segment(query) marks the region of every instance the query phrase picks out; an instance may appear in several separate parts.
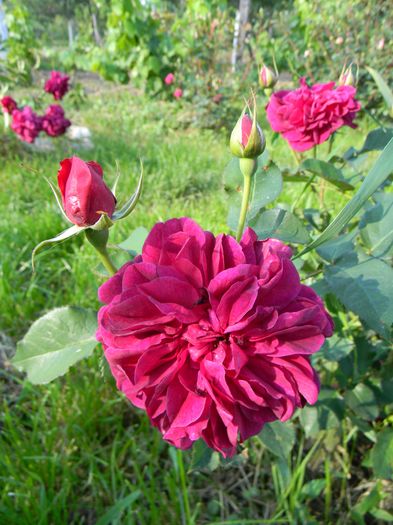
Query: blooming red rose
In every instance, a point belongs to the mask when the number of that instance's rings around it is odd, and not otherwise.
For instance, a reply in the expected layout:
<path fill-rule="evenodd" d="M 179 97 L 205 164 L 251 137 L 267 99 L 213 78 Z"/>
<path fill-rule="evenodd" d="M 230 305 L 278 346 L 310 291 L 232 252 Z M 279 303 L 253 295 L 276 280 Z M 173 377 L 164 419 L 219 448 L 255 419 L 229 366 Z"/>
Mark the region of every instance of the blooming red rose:
<path fill-rule="evenodd" d="M 166 85 L 171 85 L 174 81 L 175 78 L 173 73 L 169 73 L 165 78 L 164 81 Z"/>
<path fill-rule="evenodd" d="M 10 96 L 4 96 L 0 101 L 2 106 L 3 112 L 10 114 L 16 109 L 17 109 L 17 104 L 15 100 Z"/>
<path fill-rule="evenodd" d="M 183 95 L 183 90 L 180 88 L 176 88 L 173 94 L 173 96 L 177 99 L 181 98 Z"/>
<path fill-rule="evenodd" d="M 59 136 L 65 133 L 67 129 L 71 124 L 71 121 L 65 118 L 64 109 L 59 105 L 53 104 L 48 107 L 45 112 L 43 119 L 42 127 L 46 134 L 50 136 L 55 137 Z"/>
<path fill-rule="evenodd" d="M 56 100 L 61 100 L 69 89 L 69 76 L 65 75 L 58 71 L 52 71 L 49 79 L 45 83 L 44 89 L 48 93 L 52 94 Z"/>
<path fill-rule="evenodd" d="M 66 214 L 70 221 L 79 226 L 90 226 L 96 223 L 101 216 L 101 212 L 106 212 L 110 218 L 115 210 L 116 199 L 103 180 L 103 171 L 100 165 L 93 161 L 86 162 L 77 157 L 71 157 L 60 162 L 61 167 L 58 172 L 58 183 L 61 193 L 63 206 Z"/>
<path fill-rule="evenodd" d="M 319 350 L 325 339 L 332 334 L 333 324 L 320 299 L 310 287 L 301 284 L 297 270 L 291 261 L 291 249 L 277 239 L 258 241 L 255 232 L 248 227 L 240 243 L 230 236 L 203 231 L 192 219 L 182 218 L 156 224 L 145 242 L 141 255 L 125 265 L 99 289 L 99 297 L 106 305 L 99 310 L 97 339 L 103 343 L 104 351 L 118 386 L 133 403 L 146 411 L 151 421 L 171 444 L 186 450 L 200 437 L 212 448 L 227 456 L 235 454 L 238 440 L 242 441 L 259 432 L 266 422 L 289 419 L 297 407 L 316 402 L 319 390 L 318 378 L 309 361 L 310 355 Z"/>
<path fill-rule="evenodd" d="M 12 113 L 12 117 L 11 128 L 22 140 L 29 143 L 33 143 L 36 138 L 39 134 L 42 129 L 42 117 L 40 117 L 34 112 L 30 106 L 26 106 L 22 109 L 14 109 Z"/>
<path fill-rule="evenodd" d="M 356 87 L 346 85 L 335 88 L 335 83 L 331 82 L 324 84 L 316 84 L 311 87 L 307 85 L 306 81 L 303 77 L 300 81 L 300 88 L 292 91 L 278 91 L 272 95 L 267 107 L 267 118 L 273 130 L 282 134 L 295 151 L 304 151 L 324 142 L 338 129 L 345 125 L 356 127 L 353 121 L 361 106 L 355 98 L 356 92 Z"/>

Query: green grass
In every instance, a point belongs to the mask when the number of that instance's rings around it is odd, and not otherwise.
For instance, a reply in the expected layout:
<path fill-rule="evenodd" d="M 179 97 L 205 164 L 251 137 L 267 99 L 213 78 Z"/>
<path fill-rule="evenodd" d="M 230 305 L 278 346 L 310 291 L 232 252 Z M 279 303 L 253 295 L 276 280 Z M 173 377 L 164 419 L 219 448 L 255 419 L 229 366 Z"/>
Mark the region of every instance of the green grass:
<path fill-rule="evenodd" d="M 111 231 L 111 243 L 122 241 L 138 226 L 151 227 L 155 222 L 187 214 L 215 233 L 226 230 L 227 198 L 223 187 L 222 170 L 230 158 L 225 132 L 176 129 L 176 115 L 173 104 L 154 102 L 121 91 L 113 95 L 109 92 L 92 95 L 82 111 L 70 113 L 74 123 L 91 127 L 95 149 L 89 151 L 75 150 L 64 140 L 57 141 L 54 152 L 37 153 L 10 138 L 1 145 L 3 158 L 0 176 L 0 307 L 1 331 L 18 341 L 35 318 L 53 307 L 69 304 L 98 308 L 96 289 L 102 280 L 96 270 L 98 262 L 91 246 L 78 237 L 41 252 L 37 258 L 37 272 L 32 276 L 30 260 L 32 248 L 42 240 L 53 236 L 66 227 L 43 176 L 55 181 L 59 159 L 75 154 L 103 164 L 106 181 L 114 182 L 117 161 L 122 175 L 119 186 L 120 199 L 124 200 L 133 192 L 139 175 L 139 159 L 143 160 L 145 175 L 143 196 L 134 213 Z M 0 370 L 0 523 L 46 525 L 112 523 L 149 525 L 182 523 L 183 496 L 180 489 L 178 457 L 151 426 L 143 413 L 132 407 L 116 389 L 98 348 L 93 357 L 74 366 L 69 374 L 46 386 L 32 386 L 8 365 Z M 270 523 L 348 523 L 352 501 L 348 473 L 357 471 L 356 459 L 344 435 L 327 450 L 315 446 L 297 430 L 295 453 L 287 464 L 272 461 L 272 456 L 256 437 L 235 461 L 210 473 L 195 471 L 186 475 L 191 511 L 197 524 L 230 522 L 234 524 Z M 336 146 L 344 150 L 351 145 L 360 146 L 370 124 L 364 120 L 359 129 L 339 135 Z M 348 199 L 326 184 L 323 205 L 328 215 L 333 215 Z M 285 143 L 279 139 L 274 146 L 274 158 L 280 166 L 294 165 Z M 324 492 L 313 499 L 305 496 L 304 485 L 314 478 L 325 479 Z M 288 185 L 279 201 L 290 205 L 301 190 L 301 184 Z M 318 209 L 320 202 L 317 188 L 303 200 L 302 206 Z M 114 518 L 98 522 L 112 508 Z M 290 480 L 290 490 L 284 487 L 283 476 Z M 186 469 L 190 454 L 185 453 Z"/>

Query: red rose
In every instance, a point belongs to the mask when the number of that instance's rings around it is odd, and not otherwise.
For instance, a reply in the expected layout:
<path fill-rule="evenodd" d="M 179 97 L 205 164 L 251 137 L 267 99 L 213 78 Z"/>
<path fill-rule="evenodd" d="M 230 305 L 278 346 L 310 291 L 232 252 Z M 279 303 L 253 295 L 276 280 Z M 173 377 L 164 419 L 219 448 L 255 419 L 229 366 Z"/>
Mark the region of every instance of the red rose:
<path fill-rule="evenodd" d="M 71 121 L 65 118 L 64 113 L 64 109 L 59 105 L 54 104 L 49 106 L 46 110 L 45 114 L 43 118 L 43 122 L 42 127 L 46 134 L 50 136 L 55 137 L 59 136 L 65 133 L 67 129 L 71 124 Z"/>
<path fill-rule="evenodd" d="M 56 100 L 61 100 L 69 89 L 69 76 L 64 75 L 60 72 L 56 71 L 52 71 L 50 78 L 46 82 L 44 88 L 46 92 L 52 94 Z"/>
<path fill-rule="evenodd" d="M 332 335 L 333 323 L 321 300 L 311 288 L 301 283 L 299 275 L 291 260 L 292 250 L 277 239 L 259 241 L 254 231 L 247 228 L 239 244 L 233 237 L 221 234 L 216 237 L 187 217 L 156 224 L 145 241 L 141 254 L 126 264 L 99 289 L 99 299 L 106 304 L 99 310 L 97 339 L 103 343 L 105 355 L 118 386 L 135 406 L 142 408 L 167 441 L 184 450 L 201 438 L 212 448 L 230 457 L 236 452 L 237 443 L 257 434 L 267 422 L 288 420 L 296 409 L 316 402 L 319 390 L 318 377 L 310 362 L 310 356 L 319 350 L 326 338 Z"/>
<path fill-rule="evenodd" d="M 271 96 L 267 109 L 267 118 L 273 130 L 282 134 L 295 151 L 306 151 L 318 144 L 325 142 L 336 130 L 345 125 L 355 128 L 353 121 L 361 106 L 355 98 L 356 90 L 353 86 L 340 86 L 336 88 L 334 82 L 323 84 L 316 84 L 311 87 L 307 85 L 306 80 L 302 77 L 300 88 L 292 91 L 278 91 Z"/>
<path fill-rule="evenodd" d="M 116 199 L 103 180 L 103 171 L 100 165 L 93 161 L 86 162 L 77 157 L 74 157 L 65 159 L 60 163 L 61 167 L 58 172 L 58 183 L 61 193 L 63 206 L 66 214 L 70 221 L 79 226 L 90 226 L 96 223 L 101 216 L 101 212 L 106 212 L 110 218 L 115 210 Z"/>
<path fill-rule="evenodd" d="M 4 96 L 0 101 L 1 104 L 3 109 L 3 112 L 10 114 L 16 109 L 17 109 L 17 104 L 15 100 L 10 96 Z"/>
<path fill-rule="evenodd" d="M 36 138 L 39 134 L 42 129 L 42 117 L 40 117 L 34 112 L 30 106 L 26 106 L 22 109 L 14 109 L 12 113 L 12 118 L 11 129 L 24 141 L 29 143 L 33 143 Z"/>

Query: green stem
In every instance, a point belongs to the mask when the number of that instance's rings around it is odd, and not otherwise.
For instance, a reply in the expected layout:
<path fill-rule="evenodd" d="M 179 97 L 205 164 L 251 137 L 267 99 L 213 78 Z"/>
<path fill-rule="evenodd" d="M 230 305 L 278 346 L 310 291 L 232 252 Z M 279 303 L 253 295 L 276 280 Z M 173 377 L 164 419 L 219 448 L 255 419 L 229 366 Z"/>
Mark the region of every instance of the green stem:
<path fill-rule="evenodd" d="M 102 262 L 104 266 L 110 275 L 114 275 L 117 271 L 117 269 L 111 260 L 107 250 L 102 251 L 97 251 Z"/>
<path fill-rule="evenodd" d="M 248 175 L 244 175 L 244 180 L 243 193 L 240 213 L 237 232 L 236 239 L 239 242 L 242 236 L 246 219 L 250 197 L 251 189 L 251 184 L 252 176 Z"/>
<path fill-rule="evenodd" d="M 191 515 L 186 481 L 185 471 L 183 459 L 183 453 L 181 449 L 176 449 L 177 460 L 179 472 L 180 484 L 181 488 L 183 505 L 184 513 L 184 525 L 192 525 Z"/>
<path fill-rule="evenodd" d="M 108 229 L 98 230 L 94 230 L 90 228 L 85 230 L 86 238 L 95 249 L 97 252 L 104 266 L 110 275 L 114 275 L 117 271 L 117 269 L 111 260 L 107 250 L 107 243 L 109 235 Z"/>

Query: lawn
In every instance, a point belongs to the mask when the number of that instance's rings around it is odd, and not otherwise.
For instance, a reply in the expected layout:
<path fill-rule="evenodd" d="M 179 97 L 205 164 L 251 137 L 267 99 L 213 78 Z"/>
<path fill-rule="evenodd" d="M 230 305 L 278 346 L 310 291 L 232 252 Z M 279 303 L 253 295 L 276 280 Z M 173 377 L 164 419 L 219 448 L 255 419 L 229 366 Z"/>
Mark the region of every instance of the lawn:
<path fill-rule="evenodd" d="M 137 226 L 152 227 L 157 221 L 188 215 L 213 232 L 228 231 L 226 224 L 228 198 L 224 188 L 222 173 L 230 158 L 225 131 L 185 129 L 178 125 L 182 111 L 174 111 L 174 103 L 150 100 L 123 89 L 115 92 L 103 89 L 91 94 L 81 110 L 69 113 L 73 123 L 91 128 L 94 148 L 85 152 L 62 139 L 55 143 L 53 152 L 38 152 L 12 139 L 3 142 L 0 203 L 0 306 L 1 332 L 14 342 L 21 338 L 33 320 L 51 308 L 68 304 L 98 309 L 96 290 L 102 280 L 93 248 L 79 237 L 42 251 L 37 258 L 36 274 L 32 274 L 30 258 L 32 250 L 41 240 L 52 237 L 66 227 L 45 178 L 55 181 L 59 160 L 75 154 L 102 163 L 107 182 L 115 182 L 117 162 L 120 170 L 119 199 L 124 200 L 133 192 L 138 179 L 141 159 L 144 167 L 145 179 L 142 197 L 134 213 L 116 227 L 111 235 L 112 244 L 125 239 Z M 32 386 L 6 362 L 0 373 L 1 410 L 0 421 L 0 522 L 14 525 L 92 524 L 181 524 L 184 497 L 177 454 L 150 425 L 145 414 L 130 405 L 117 390 L 97 346 L 94 356 L 74 366 L 69 374 L 46 386 Z M 350 523 L 348 516 L 362 481 L 362 469 L 355 451 L 368 451 L 364 438 L 350 441 L 348 420 L 342 419 L 339 433 L 332 433 L 330 447 L 318 447 L 318 440 L 307 439 L 298 428 L 291 460 L 271 463 L 271 454 L 258 438 L 235 459 L 212 471 L 190 469 L 190 453 L 185 453 L 187 493 L 196 524 L 231 522 L 239 524 L 286 523 Z M 351 145 L 360 147 L 372 124 L 365 116 L 358 129 L 339 134 L 334 147 L 343 152 Z M 323 204 L 328 215 L 333 216 L 349 198 L 326 183 Z M 281 138 L 274 142 L 274 160 L 281 166 L 293 166 L 294 160 Z M 286 183 L 279 203 L 290 205 L 301 191 L 302 184 Z M 302 207 L 319 209 L 321 188 L 317 187 L 302 202 Z M 267 131 L 268 149 L 275 138 Z"/>

